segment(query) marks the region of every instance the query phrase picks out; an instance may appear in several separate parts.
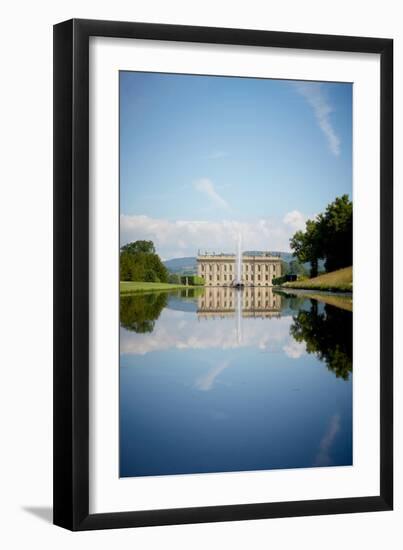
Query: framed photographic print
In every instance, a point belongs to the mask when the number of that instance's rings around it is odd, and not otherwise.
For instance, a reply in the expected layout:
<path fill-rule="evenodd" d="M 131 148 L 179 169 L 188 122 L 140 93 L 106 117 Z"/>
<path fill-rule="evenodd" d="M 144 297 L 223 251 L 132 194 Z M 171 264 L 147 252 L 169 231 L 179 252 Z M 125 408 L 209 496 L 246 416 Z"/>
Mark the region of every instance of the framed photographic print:
<path fill-rule="evenodd" d="M 391 39 L 317 35 L 249 30 L 83 20 L 70 20 L 54 26 L 54 524 L 73 530 L 82 530 L 390 510 L 393 505 L 393 328 L 392 163 L 393 43 Z"/>

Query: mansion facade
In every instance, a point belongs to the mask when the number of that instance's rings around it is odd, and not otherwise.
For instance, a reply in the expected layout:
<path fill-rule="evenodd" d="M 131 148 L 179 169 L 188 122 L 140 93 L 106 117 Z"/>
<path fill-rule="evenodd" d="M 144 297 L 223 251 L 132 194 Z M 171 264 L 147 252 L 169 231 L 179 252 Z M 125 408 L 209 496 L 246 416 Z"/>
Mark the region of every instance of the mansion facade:
<path fill-rule="evenodd" d="M 197 274 L 205 279 L 205 286 L 233 286 L 236 282 L 237 277 L 236 268 L 236 255 L 227 254 L 199 254 L 197 258 Z M 281 276 L 281 258 L 268 253 L 264 253 L 259 255 L 242 255 L 242 268 L 241 283 L 245 286 L 259 287 L 260 286 L 272 286 L 272 282 L 273 278 Z"/>

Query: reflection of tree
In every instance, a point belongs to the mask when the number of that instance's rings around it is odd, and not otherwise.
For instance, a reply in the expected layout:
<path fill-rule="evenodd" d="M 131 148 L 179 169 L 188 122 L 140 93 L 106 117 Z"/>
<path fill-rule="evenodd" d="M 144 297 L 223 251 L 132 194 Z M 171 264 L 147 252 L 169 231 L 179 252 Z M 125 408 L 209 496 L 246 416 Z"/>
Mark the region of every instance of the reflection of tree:
<path fill-rule="evenodd" d="M 307 352 L 316 354 L 336 376 L 348 381 L 349 375 L 352 371 L 352 313 L 329 305 L 325 305 L 323 313 L 318 313 L 318 304 L 316 300 L 311 300 L 311 307 L 310 311 L 300 310 L 297 315 L 293 317 L 294 323 L 290 328 L 290 332 L 296 341 L 306 343 L 306 348 Z"/>
<path fill-rule="evenodd" d="M 155 322 L 158 318 L 162 310 L 167 305 L 167 293 L 152 293 L 148 294 L 140 294 L 132 296 L 120 296 L 120 322 L 122 326 L 128 330 L 134 331 L 138 333 L 145 333 L 152 332 L 154 328 Z"/>
<path fill-rule="evenodd" d="M 196 298 L 204 293 L 205 290 L 204 287 L 188 287 L 179 291 L 179 295 L 183 298 Z"/>
<path fill-rule="evenodd" d="M 290 295 L 284 294 L 284 296 L 287 300 L 289 308 L 295 310 L 299 310 L 300 308 L 304 303 L 306 299 L 307 298 L 303 296 L 301 297 L 294 295 Z"/>

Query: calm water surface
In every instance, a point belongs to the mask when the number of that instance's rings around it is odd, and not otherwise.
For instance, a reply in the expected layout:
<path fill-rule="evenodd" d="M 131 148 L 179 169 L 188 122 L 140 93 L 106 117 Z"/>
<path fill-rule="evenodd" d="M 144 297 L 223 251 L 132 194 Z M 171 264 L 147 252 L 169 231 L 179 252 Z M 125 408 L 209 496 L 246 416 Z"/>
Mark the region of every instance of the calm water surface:
<path fill-rule="evenodd" d="M 242 291 L 220 288 L 208 288 L 120 297 L 120 477 L 329 466 L 352 465 L 352 314 L 347 300 L 336 299 L 337 307 L 314 299 L 280 295 L 267 288 L 246 289 Z"/>

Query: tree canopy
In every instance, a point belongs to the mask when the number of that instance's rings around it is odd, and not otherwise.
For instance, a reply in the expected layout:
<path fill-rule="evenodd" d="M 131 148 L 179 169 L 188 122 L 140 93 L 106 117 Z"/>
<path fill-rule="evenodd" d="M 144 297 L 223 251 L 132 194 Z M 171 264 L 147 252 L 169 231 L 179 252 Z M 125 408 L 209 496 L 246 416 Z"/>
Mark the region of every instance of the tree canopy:
<path fill-rule="evenodd" d="M 300 275 L 305 276 L 307 275 L 307 271 L 303 263 L 301 263 L 298 259 L 294 259 L 289 262 L 287 272 L 284 274 L 293 275 Z"/>
<path fill-rule="evenodd" d="M 129 243 L 120 248 L 122 252 L 127 252 L 131 254 L 145 253 L 146 254 L 156 254 L 154 243 L 151 241 L 141 240 Z"/>
<path fill-rule="evenodd" d="M 120 257 L 120 281 L 136 281 L 159 282 L 168 282 L 168 271 L 161 261 L 160 257 L 156 254 L 154 245 L 152 241 L 136 241 L 127 244 L 121 248 Z"/>
<path fill-rule="evenodd" d="M 290 245 L 294 254 L 300 262 L 311 262 L 311 277 L 315 277 L 318 273 L 318 259 L 325 259 L 325 271 L 331 271 L 352 265 L 352 249 L 353 211 L 352 204 L 347 195 L 342 195 L 328 205 L 324 213 L 318 214 L 314 220 L 307 220 L 305 230 L 296 232 L 290 240 Z"/>

